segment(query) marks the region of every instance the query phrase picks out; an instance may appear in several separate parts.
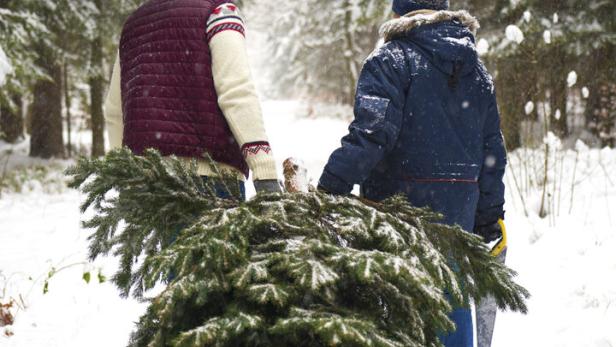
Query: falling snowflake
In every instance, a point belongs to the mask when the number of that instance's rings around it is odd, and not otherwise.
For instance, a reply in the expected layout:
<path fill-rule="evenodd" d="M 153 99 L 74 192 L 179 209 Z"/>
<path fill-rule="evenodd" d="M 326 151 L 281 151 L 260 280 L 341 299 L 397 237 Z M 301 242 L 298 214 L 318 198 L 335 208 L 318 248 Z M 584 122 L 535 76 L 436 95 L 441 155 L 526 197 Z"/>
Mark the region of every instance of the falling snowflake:
<path fill-rule="evenodd" d="M 487 168 L 491 168 L 495 167 L 497 161 L 495 156 L 491 155 L 490 155 L 486 157 L 485 161 L 485 165 Z"/>
<path fill-rule="evenodd" d="M 582 94 L 583 98 L 587 99 L 589 97 L 590 93 L 589 89 L 587 87 L 583 87 L 582 90 Z"/>

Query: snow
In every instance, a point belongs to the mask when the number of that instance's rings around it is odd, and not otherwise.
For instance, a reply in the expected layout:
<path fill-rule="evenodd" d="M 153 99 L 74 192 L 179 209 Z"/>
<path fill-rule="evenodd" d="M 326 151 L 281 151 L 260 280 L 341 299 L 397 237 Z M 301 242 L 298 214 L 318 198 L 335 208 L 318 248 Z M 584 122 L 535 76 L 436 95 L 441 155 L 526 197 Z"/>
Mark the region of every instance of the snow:
<path fill-rule="evenodd" d="M 584 99 L 586 99 L 590 96 L 590 92 L 588 88 L 587 87 L 583 87 L 582 90 L 582 95 Z"/>
<path fill-rule="evenodd" d="M 521 44 L 522 43 L 524 39 L 524 35 L 520 28 L 518 26 L 514 25 L 508 25 L 506 29 L 505 33 L 508 40 Z"/>
<path fill-rule="evenodd" d="M 6 80 L 6 76 L 10 74 L 13 70 L 8 58 L 5 53 L 2 47 L 0 45 L 0 87 L 4 84 Z"/>
<path fill-rule="evenodd" d="M 552 35 L 550 30 L 545 30 L 543 34 L 543 38 L 545 43 L 547 44 L 551 44 L 552 40 Z"/>
<path fill-rule="evenodd" d="M 578 76 L 576 71 L 570 71 L 567 78 L 567 83 L 569 87 L 572 87 L 576 85 L 577 84 Z"/>
<path fill-rule="evenodd" d="M 484 55 L 488 53 L 490 48 L 489 42 L 486 39 L 482 38 L 478 40 L 477 47 L 477 51 L 479 54 L 480 55 Z"/>
<path fill-rule="evenodd" d="M 528 101 L 525 106 L 525 111 L 526 115 L 530 115 L 534 111 L 535 107 L 534 103 L 532 101 Z"/>
<path fill-rule="evenodd" d="M 616 168 L 616 150 L 590 149 L 579 140 L 575 150 L 555 151 L 556 157 L 562 157 L 562 177 L 551 175 L 549 185 L 563 181 L 561 198 L 555 200 L 555 215 L 542 219 L 538 217 L 538 208 L 541 191 L 536 187 L 525 196 L 530 209 L 528 218 L 523 214 L 522 201 L 513 182 L 513 170 L 509 170 L 506 180 L 508 186 L 507 223 L 509 234 L 508 264 L 520 273 L 520 282 L 534 294 L 529 303 L 530 312 L 528 316 L 506 313 L 498 317 L 494 346 L 616 347 L 616 331 L 612 328 L 616 318 L 616 259 L 613 255 L 616 250 L 616 183 L 612 174 Z M 543 161 L 540 151 L 521 150 L 510 154 L 511 166 L 521 173 L 529 167 L 535 167 L 533 163 Z M 558 147 L 553 138 L 546 141 Z"/>
<path fill-rule="evenodd" d="M 529 12 L 528 10 L 523 13 L 523 17 L 524 21 L 528 23 L 532 19 L 532 15 L 530 11 Z"/>
<path fill-rule="evenodd" d="M 612 173 L 616 171 L 616 150 L 590 149 L 580 141 L 574 150 L 559 149 L 561 142 L 551 136 L 545 140 L 551 149 L 549 187 L 561 187 L 547 218 L 538 218 L 542 189 L 518 181 L 525 193 L 520 193 L 513 181 L 514 173 L 533 171 L 532 175 L 519 175 L 525 180 L 541 170 L 543 150 L 522 149 L 510 154 L 510 168 L 506 177 L 508 203 L 506 207 L 510 244 L 508 264 L 520 273 L 519 280 L 533 295 L 529 302 L 529 316 L 501 312 L 497 321 L 494 345 L 501 347 L 533 346 L 556 347 L 593 347 L 616 346 L 616 331 L 612 328 L 616 318 L 616 212 L 616 181 Z M 117 290 L 109 283 L 98 283 L 94 277 L 89 285 L 82 280 L 83 272 L 92 269 L 111 277 L 117 264 L 114 259 L 103 259 L 91 265 L 85 265 L 88 232 L 80 228 L 79 205 L 83 198 L 79 193 L 65 188 L 48 191 L 41 182 L 22 193 L 5 192 L 0 199 L 0 301 L 22 297 L 28 307 L 17 312 L 12 337 L 0 336 L 0 345 L 4 347 L 39 347 L 124 346 L 136 321 L 146 306 L 131 299 L 120 299 Z M 337 147 L 348 126 L 348 119 L 324 116 L 322 110 L 317 110 L 318 118 L 300 117 L 307 105 L 294 101 L 269 101 L 264 103 L 265 121 L 278 163 L 289 157 L 299 158 L 306 163 L 309 176 L 315 184 L 331 151 Z M 12 171 L 23 165 L 39 165 L 45 162 L 26 159 L 27 142 L 16 147 L 8 164 Z M 58 268 L 76 263 L 50 279 L 49 294 L 43 295 L 43 281 L 52 267 Z M 327 272 L 316 268 L 312 280 L 327 281 Z M 68 162 L 56 161 L 52 163 L 58 172 Z M 8 146 L 0 142 L 0 164 Z M 250 195 L 255 194 L 250 184 Z"/>

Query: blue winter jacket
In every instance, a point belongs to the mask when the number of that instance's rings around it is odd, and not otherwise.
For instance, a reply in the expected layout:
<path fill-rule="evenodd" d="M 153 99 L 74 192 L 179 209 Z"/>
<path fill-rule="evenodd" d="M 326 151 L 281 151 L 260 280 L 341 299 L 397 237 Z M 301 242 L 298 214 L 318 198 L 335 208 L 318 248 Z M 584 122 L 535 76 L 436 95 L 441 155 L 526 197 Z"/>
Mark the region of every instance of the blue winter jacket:
<path fill-rule="evenodd" d="M 506 156 L 493 83 L 491 77 L 478 57 L 473 33 L 478 27 L 476 20 L 466 12 L 441 11 L 434 14 L 400 18 L 389 22 L 383 28 L 386 43 L 375 51 L 366 61 L 358 83 L 355 108 L 355 119 L 350 126 L 348 135 L 342 139 L 342 146 L 332 154 L 319 183 L 320 187 L 334 194 L 349 194 L 355 184 L 360 184 L 363 197 L 371 200 L 379 201 L 397 194 L 406 194 L 413 205 L 429 207 L 444 214 L 446 223 L 459 225 L 470 232 L 475 225 L 490 224 L 503 217 L 504 193 L 503 177 L 506 165 Z"/>

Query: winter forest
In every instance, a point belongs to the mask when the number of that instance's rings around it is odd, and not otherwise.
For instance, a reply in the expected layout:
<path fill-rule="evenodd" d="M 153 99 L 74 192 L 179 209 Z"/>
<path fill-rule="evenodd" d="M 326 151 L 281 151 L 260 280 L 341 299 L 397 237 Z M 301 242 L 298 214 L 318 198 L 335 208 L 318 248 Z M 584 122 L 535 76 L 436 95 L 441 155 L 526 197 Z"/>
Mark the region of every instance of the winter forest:
<path fill-rule="evenodd" d="M 506 154 L 502 165 L 504 186 L 505 214 L 485 225 L 498 227 L 498 238 L 479 232 L 479 211 L 468 229 L 458 220 L 440 216 L 414 203 L 410 182 L 380 200 L 369 195 L 377 181 L 400 182 L 415 166 L 446 167 L 435 152 L 474 143 L 470 135 L 457 142 L 447 135 L 458 130 L 428 122 L 434 141 L 420 142 L 404 113 L 434 115 L 435 110 L 415 110 L 409 95 L 437 98 L 438 87 L 421 81 L 421 65 L 431 69 L 431 79 L 443 73 L 428 55 L 442 56 L 423 47 L 402 64 L 397 60 L 408 47 L 384 36 L 386 22 L 417 18 L 409 32 L 431 34 L 439 30 L 438 13 L 430 9 L 399 16 L 392 11 L 392 0 L 302 0 L 280 1 L 236 0 L 231 7 L 207 6 L 226 2 L 205 0 L 202 47 L 207 47 L 212 94 L 220 97 L 213 113 L 229 121 L 225 128 L 243 167 L 206 149 L 207 156 L 183 162 L 181 153 L 112 149 L 108 102 L 117 58 L 122 60 L 122 99 L 131 94 L 124 69 L 140 59 L 120 50 L 123 33 L 142 5 L 199 2 L 194 0 L 0 0 L 0 347 L 155 346 L 303 346 L 616 347 L 616 71 L 616 0 L 450 0 L 450 12 L 466 10 L 481 23 L 473 39 L 437 36 L 427 47 L 470 47 L 488 71 L 473 80 L 455 60 L 444 84 L 446 92 L 495 94 Z M 267 140 L 233 122 L 223 101 L 221 65 L 233 74 L 242 70 L 229 67 L 238 51 L 225 51 L 224 60 L 215 56 L 225 37 L 245 38 L 246 56 L 259 101 L 255 117 L 261 112 Z M 435 197 L 443 183 L 469 186 L 465 170 L 484 165 L 472 182 L 484 196 L 484 175 L 500 165 L 494 154 L 480 154 L 481 161 L 449 173 L 451 178 L 409 179 L 418 186 L 432 184 L 425 195 Z M 458 306 L 472 311 L 472 345 L 444 342 L 444 334 L 462 329 L 451 314 Z M 487 343 L 478 327 L 485 323 L 483 306 L 488 301 L 498 312 Z M 366 166 L 373 168 L 360 181 L 348 182 L 353 194 L 337 194 L 331 189 Z M 437 110 L 467 115 L 475 110 L 466 100 L 454 107 L 443 102 Z M 256 168 L 270 156 L 275 162 L 279 184 Z M 402 120 L 389 121 L 398 100 L 381 98 L 395 84 Z M 130 104 L 123 99 L 124 138 L 138 122 L 128 123 Z M 358 148 L 357 160 L 331 164 L 338 157 Z M 244 187 L 235 174 L 243 169 L 252 171 Z M 493 90 L 477 92 L 479 80 L 485 76 Z M 166 85 L 159 99 L 173 99 L 173 89 Z M 178 54 L 192 55 L 194 45 L 181 45 Z M 382 71 L 413 71 L 406 76 L 377 74 Z M 419 143 L 431 148 L 407 152 L 403 148 Z M 378 65 L 370 65 L 392 46 L 396 47 Z M 133 81 L 155 73 L 143 67 Z M 471 205 L 471 198 L 453 208 L 459 212 Z M 452 123 L 481 132 L 464 120 Z M 466 21 L 454 18 L 452 26 L 463 27 Z M 394 122 L 397 142 L 389 143 Z M 481 139 L 482 151 L 494 149 Z M 182 132 L 176 123 L 169 134 Z M 199 83 L 180 92 L 204 87 Z M 330 174 L 342 166 L 345 174 Z M 398 3 L 433 3 L 425 0 Z M 235 78 L 223 76 L 226 84 Z"/>

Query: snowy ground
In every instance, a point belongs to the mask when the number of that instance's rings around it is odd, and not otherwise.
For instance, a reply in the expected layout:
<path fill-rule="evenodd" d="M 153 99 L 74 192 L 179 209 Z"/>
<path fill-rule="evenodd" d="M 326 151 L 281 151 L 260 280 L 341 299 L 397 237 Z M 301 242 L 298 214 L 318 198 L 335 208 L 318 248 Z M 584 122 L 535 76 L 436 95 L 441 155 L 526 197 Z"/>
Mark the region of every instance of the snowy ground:
<path fill-rule="evenodd" d="M 510 194 L 507 220 L 510 237 L 509 264 L 520 272 L 520 281 L 533 293 L 528 316 L 506 313 L 498 317 L 495 347 L 532 346 L 557 347 L 616 347 L 616 217 L 616 152 L 581 149 L 578 166 L 574 165 L 576 155 L 572 152 L 561 152 L 562 166 L 557 164 L 549 182 L 560 182 L 549 190 L 561 194 L 549 208 L 554 215 L 560 212 L 559 218 L 539 219 L 540 194 L 536 184 L 517 182 L 524 193 L 527 218 L 511 174 L 507 180 Z M 0 336 L 0 347 L 41 347 L 124 346 L 134 323 L 145 307 L 132 300 L 123 300 L 109 283 L 98 283 L 95 274 L 100 270 L 110 276 L 116 263 L 111 258 L 91 265 L 81 264 L 85 260 L 87 231 L 81 230 L 78 207 L 82 197 L 76 192 L 61 188 L 44 190 L 42 184 L 29 184 L 26 192 L 0 195 L 0 301 L 5 304 L 11 297 L 26 308 L 17 310 L 15 324 L 7 330 L 0 328 L 0 335 L 11 331 L 12 337 Z M 267 102 L 265 106 L 266 120 L 275 154 L 280 161 L 292 155 L 305 161 L 313 178 L 317 179 L 329 154 L 339 143 L 339 139 L 346 131 L 347 122 L 338 118 L 305 119 L 294 116 L 303 113 L 294 102 Z M 12 171 L 22 165 L 30 166 L 44 163 L 24 159 L 27 145 L 17 146 L 9 162 Z M 537 170 L 527 163 L 541 162 L 541 152 L 520 158 L 512 154 L 512 165 L 519 170 Z M 66 265 L 70 268 L 58 272 L 49 282 L 49 293 L 43 294 L 44 280 L 52 268 L 60 269 Z M 93 271 L 92 281 L 88 284 L 81 278 L 85 271 Z M 8 147 L 0 143 L 0 170 L 4 164 L 2 152 Z M 572 215 L 569 214 L 572 181 L 574 187 Z M 65 162 L 55 162 L 54 167 L 62 167 Z"/>

